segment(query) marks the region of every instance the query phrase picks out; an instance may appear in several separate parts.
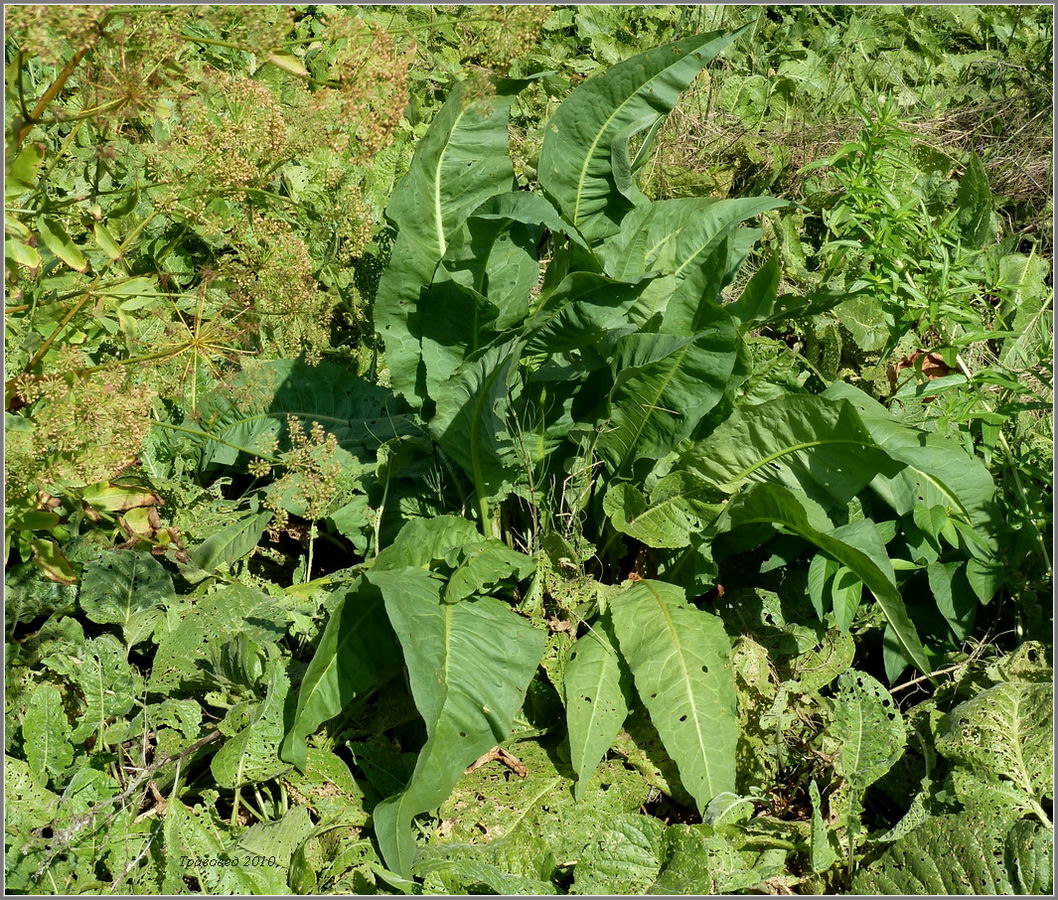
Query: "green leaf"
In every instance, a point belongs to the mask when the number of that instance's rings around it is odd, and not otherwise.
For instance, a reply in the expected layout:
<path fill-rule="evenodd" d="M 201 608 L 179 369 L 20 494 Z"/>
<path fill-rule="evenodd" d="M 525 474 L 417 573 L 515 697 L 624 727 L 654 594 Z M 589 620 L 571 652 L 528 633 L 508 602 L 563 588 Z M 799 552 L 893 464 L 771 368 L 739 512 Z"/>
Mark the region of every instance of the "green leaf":
<path fill-rule="evenodd" d="M 512 443 L 508 433 L 507 414 L 509 403 L 507 381 L 516 359 L 517 348 L 501 345 L 460 366 L 449 380 L 438 388 L 436 396 L 436 412 L 430 423 L 430 430 L 442 448 L 470 477 L 480 500 L 490 500 L 503 497 L 511 487 L 516 476 Z"/>
<path fill-rule="evenodd" d="M 1021 892 L 1048 895 L 1051 889 L 1049 859 L 1045 869 L 1036 865 L 1028 872 L 1018 867 L 1015 852 L 1006 849 L 1025 837 L 1022 831 L 1014 831 L 1012 839 L 997 831 L 993 823 L 977 814 L 963 813 L 931 818 L 890 847 L 880 859 L 857 874 L 851 887 L 854 894 L 935 895 L 1009 895 Z M 1041 829 L 1031 833 L 1032 856 L 1049 857 L 1053 839 L 1052 829 Z M 1039 890 L 1030 890 L 1030 884 Z"/>
<path fill-rule="evenodd" d="M 158 645 L 148 683 L 149 691 L 168 694 L 189 686 L 212 686 L 212 680 L 207 671 L 207 664 L 227 642 L 241 635 L 262 645 L 275 644 L 286 631 L 290 615 L 278 605 L 278 601 L 246 586 L 235 584 L 228 584 L 197 600 L 193 606 L 171 610 L 166 622 L 159 625 L 155 634 Z"/>
<path fill-rule="evenodd" d="M 388 868 L 407 877 L 414 862 L 415 842 L 411 824 L 415 816 L 442 804 L 468 765 L 506 737 L 543 651 L 545 636 L 503 603 L 490 597 L 448 605 L 441 601 L 440 582 L 421 569 L 370 571 L 367 578 L 381 590 L 391 623 L 401 643 L 415 703 L 426 724 L 427 740 L 420 752 L 411 778 L 404 791 L 378 804 L 373 813 L 376 835 Z"/>
<path fill-rule="evenodd" d="M 430 569 L 435 561 L 444 560 L 452 549 L 481 542 L 481 534 L 471 521 L 463 517 L 451 515 L 442 515 L 427 519 L 412 519 L 403 526 L 393 542 L 380 553 L 373 564 L 374 570 L 412 568 Z"/>
<path fill-rule="evenodd" d="M 49 776 L 61 776 L 73 761 L 73 748 L 69 741 L 71 727 L 63 707 L 62 695 L 56 687 L 47 683 L 39 683 L 30 695 L 22 725 L 22 736 L 26 760 L 35 781 L 42 787 L 48 784 Z"/>
<path fill-rule="evenodd" d="M 109 230 L 106 226 L 104 222 L 98 221 L 93 224 L 93 235 L 98 246 L 100 247 L 110 260 L 115 261 L 121 258 L 123 254 L 121 247 Z"/>
<path fill-rule="evenodd" d="M 497 306 L 473 288 L 464 286 L 451 279 L 437 280 L 426 288 L 422 298 L 424 305 L 445 310 L 443 315 L 423 316 L 420 339 L 424 382 L 428 397 L 436 398 L 442 386 L 456 371 L 464 360 L 489 345 L 498 334 L 497 318 L 500 312 Z"/>
<path fill-rule="evenodd" d="M 607 596 L 607 603 L 622 654 L 634 676 L 636 689 L 665 747 L 679 769 L 681 782 L 702 812 L 719 792 L 734 791 L 737 724 L 734 678 L 728 660 L 730 645 L 720 618 L 687 604 L 682 589 L 661 582 L 644 580 L 613 589 Z"/>
<path fill-rule="evenodd" d="M 839 567 L 836 561 L 821 553 L 817 553 L 813 557 L 809 565 L 807 573 L 807 584 L 810 599 L 818 618 L 822 621 L 830 606 L 831 593 L 829 588 Z"/>
<path fill-rule="evenodd" d="M 294 416 L 305 426 L 317 421 L 338 440 L 339 447 L 361 459 L 372 456 L 382 443 L 399 435 L 420 430 L 410 420 L 406 406 L 389 391 L 355 375 L 348 367 L 329 362 L 313 366 L 297 360 L 267 360 L 247 365 L 229 390 L 214 393 L 203 406 L 202 413 L 212 439 L 203 439 L 199 467 L 204 470 L 237 466 L 241 456 L 271 453 L 275 440 L 284 448 L 290 447 L 285 427 L 287 417 Z"/>
<path fill-rule="evenodd" d="M 850 404 L 809 395 L 788 394 L 754 406 L 741 407 L 704 440 L 694 445 L 676 465 L 731 494 L 747 482 L 773 482 L 803 493 L 822 505 L 846 504 L 882 471 L 895 473 L 899 468 L 876 443 Z"/>
<path fill-rule="evenodd" d="M 992 237 L 992 194 L 989 186 L 987 173 L 979 156 L 972 152 L 965 171 L 960 181 L 955 201 L 957 212 L 956 220 L 962 233 L 963 239 L 970 247 L 983 247 Z"/>
<path fill-rule="evenodd" d="M 1052 733 L 1052 689 L 1049 683 L 1013 681 L 997 684 L 958 706 L 942 720 L 937 737 L 937 749 L 958 765 L 952 775 L 956 794 L 966 807 L 977 809 L 989 817 L 1009 821 L 1011 815 L 1034 814 L 1047 825 L 1050 821 L 1043 807 L 1047 798 L 1052 796 L 1053 768 Z"/>
<path fill-rule="evenodd" d="M 616 895 L 644 893 L 656 880 L 661 868 L 665 844 L 665 826 L 658 820 L 647 816 L 626 814 L 609 824 L 598 834 L 594 835 L 580 856 L 574 871 L 575 878 L 571 893 L 583 895 Z"/>
<path fill-rule="evenodd" d="M 845 566 L 838 566 L 831 583 L 831 590 L 832 604 L 838 628 L 845 632 L 849 631 L 861 603 L 863 588 L 863 583 L 855 573 Z"/>
<path fill-rule="evenodd" d="M 789 490 L 778 485 L 761 484 L 740 493 L 726 507 L 718 523 L 718 531 L 728 522 L 732 527 L 758 523 L 781 525 L 813 544 L 856 574 L 874 595 L 901 646 L 909 659 L 925 673 L 932 671 L 928 658 L 915 629 L 908 616 L 883 544 L 874 524 L 866 520 L 835 530 L 817 507 L 808 506 Z"/>
<path fill-rule="evenodd" d="M 172 579 L 163 566 L 152 555 L 128 550 L 114 550 L 85 568 L 78 598 L 80 606 L 90 620 L 100 624 L 120 624 L 127 645 L 131 647 L 149 636 L 160 613 L 159 610 L 175 597 Z"/>
<path fill-rule="evenodd" d="M 615 529 L 655 548 L 681 548 L 690 545 L 694 536 L 701 532 L 705 525 L 715 519 L 722 509 L 719 499 L 716 489 L 712 484 L 696 477 L 688 472 L 678 471 L 662 477 L 650 491 L 649 499 L 634 485 L 627 483 L 610 484 L 604 497 L 604 511 L 610 518 Z"/>
<path fill-rule="evenodd" d="M 189 808 L 178 797 L 169 798 L 163 824 L 165 871 L 163 890 L 172 893 L 187 891 L 186 879 L 190 877 L 196 879 L 201 893 L 238 895 L 269 893 L 271 879 L 267 866 L 236 865 L 245 858 L 245 853 L 240 853 L 232 838 L 215 819 L 207 805 Z M 213 864 L 197 865 L 199 859 L 217 861 Z M 195 861 L 190 868 L 187 860 Z"/>
<path fill-rule="evenodd" d="M 205 573 L 212 573 L 218 569 L 226 567 L 250 554 L 259 542 L 265 530 L 272 520 L 273 514 L 270 510 L 243 516 L 231 524 L 224 526 L 200 544 L 190 550 L 188 554 L 192 562 Z"/>
<path fill-rule="evenodd" d="M 456 567 L 445 586 L 444 597 L 446 603 L 454 603 L 478 593 L 484 594 L 508 580 L 521 581 L 531 576 L 536 568 L 536 561 L 527 555 L 511 549 L 499 540 L 481 541 L 459 547 L 449 554 L 449 559 Z"/>
<path fill-rule="evenodd" d="M 762 212 L 787 205 L 784 201 L 767 198 L 744 198 L 724 200 L 691 198 L 659 201 L 633 210 L 623 219 L 619 233 L 603 244 L 599 251 L 608 275 L 631 283 L 653 274 L 660 274 L 645 292 L 643 299 L 644 310 L 638 317 L 644 321 L 656 312 L 664 314 L 661 329 L 665 333 L 687 336 L 695 333 L 716 316 L 715 306 L 721 301 L 720 292 L 734 274 L 739 259 L 729 260 L 730 242 L 739 223 Z"/>
<path fill-rule="evenodd" d="M 487 198 L 512 190 L 515 175 L 507 151 L 507 117 L 513 95 L 501 88 L 491 95 L 477 93 L 462 82 L 456 84 L 417 147 L 408 172 L 395 187 L 387 213 L 399 230 L 390 263 L 380 282 L 374 306 L 374 320 L 385 344 L 385 356 L 393 389 L 417 407 L 424 398 L 420 374 L 422 321 L 437 312 L 421 299 L 422 290 L 434 280 L 434 273 L 453 237 L 471 215 Z"/>
<path fill-rule="evenodd" d="M 71 736 L 74 742 L 82 741 L 94 733 L 101 737 L 110 720 L 124 715 L 131 710 L 142 690 L 141 680 L 128 663 L 125 649 L 112 635 L 103 635 L 86 642 L 82 655 L 70 660 L 65 672 L 76 680 L 85 698 L 85 710 Z"/>
<path fill-rule="evenodd" d="M 218 786 L 229 788 L 270 780 L 290 767 L 280 759 L 278 749 L 283 737 L 283 711 L 289 685 L 282 660 L 272 659 L 267 676 L 267 692 L 265 698 L 257 704 L 246 727 L 224 742 L 211 761 L 210 770 Z"/>
<path fill-rule="evenodd" d="M 540 186 L 565 218 L 592 244 L 616 231 L 621 218 L 634 204 L 621 193 L 614 171 L 614 141 L 619 148 L 618 170 L 622 159 L 629 156 L 627 145 L 631 137 L 667 114 L 698 71 L 743 32 L 728 35 L 717 33 L 694 36 L 638 55 L 583 83 L 567 98 L 546 126 L 538 167 Z"/>
<path fill-rule="evenodd" d="M 1047 260 L 1033 251 L 1030 255 L 1008 254 L 1000 259 L 998 267 L 998 281 L 1003 303 L 1001 308 L 1009 328 L 1016 336 L 1003 339 L 1000 360 L 1005 367 L 1016 368 L 1031 365 L 1043 350 L 1051 345 L 1050 324 L 1050 313 L 1053 297 L 1046 280 L 1051 268 Z"/>
<path fill-rule="evenodd" d="M 36 269 L 40 267 L 42 261 L 38 249 L 16 238 L 6 236 L 4 241 L 5 253 L 5 258 L 10 258 L 15 262 L 30 269 Z"/>
<path fill-rule="evenodd" d="M 822 816 L 822 803 L 818 786 L 814 778 L 809 784 L 809 795 L 812 806 L 811 835 L 810 844 L 810 864 L 814 872 L 821 873 L 828 871 L 838 859 L 838 855 L 832 844 L 831 836 Z"/>
<path fill-rule="evenodd" d="M 720 317 L 694 337 L 640 333 L 628 335 L 618 341 L 614 363 L 614 385 L 610 393 L 610 418 L 599 431 L 596 448 L 613 473 L 619 473 L 636 460 L 644 457 L 657 458 L 666 455 L 682 440 L 690 436 L 704 417 L 722 399 L 735 366 L 738 340 L 731 317 Z"/>
<path fill-rule="evenodd" d="M 894 460 L 907 466 L 909 471 L 900 474 L 890 482 L 886 474 L 872 485 L 901 515 L 908 514 L 919 501 L 928 507 L 945 506 L 974 526 L 987 527 L 993 518 L 992 502 L 995 490 L 993 479 L 984 465 L 953 442 L 900 423 L 878 403 L 850 384 L 836 383 L 828 388 L 822 397 L 846 400 L 856 408 L 860 421 L 874 443 Z"/>
<path fill-rule="evenodd" d="M 906 738 L 904 723 L 899 710 L 888 691 L 872 677 L 856 670 L 841 674 L 838 683 L 838 690 L 833 702 L 832 717 L 826 732 L 837 743 L 838 751 L 834 761 L 835 771 L 846 779 L 854 790 L 861 793 L 887 773 L 903 754 Z"/>
<path fill-rule="evenodd" d="M 38 142 L 31 142 L 22 147 L 16 155 L 10 159 L 7 169 L 7 178 L 5 182 L 5 196 L 11 198 L 17 197 L 34 189 L 39 177 L 39 169 L 44 157 L 45 144 Z"/>
<path fill-rule="evenodd" d="M 739 321 L 740 332 L 769 320 L 774 307 L 781 278 L 780 257 L 776 252 L 755 272 L 740 295 L 739 300 L 726 307 L 727 311 Z"/>
<path fill-rule="evenodd" d="M 617 652 L 599 622 L 570 647 L 564 672 L 564 687 L 566 718 L 573 770 L 577 776 L 576 797 L 582 797 L 585 786 L 616 737 L 628 714 L 627 687 L 623 684 L 622 667 Z"/>
<path fill-rule="evenodd" d="M 74 244 L 59 222 L 45 218 L 38 223 L 38 232 L 45 246 L 71 268 L 81 272 L 86 272 L 88 268 L 87 261 L 79 247 Z"/>
<path fill-rule="evenodd" d="M 627 327 L 629 312 L 638 302 L 646 284 L 627 284 L 596 273 L 574 272 L 567 275 L 554 289 L 542 293 L 539 305 L 523 326 L 526 353 L 562 353 L 602 343 L 611 331 Z"/>
<path fill-rule="evenodd" d="M 370 583 L 359 579 L 344 590 L 331 610 L 326 627 L 300 685 L 295 715 L 280 750 L 280 757 L 305 769 L 307 748 L 305 741 L 322 723 L 338 714 L 352 701 L 367 694 L 399 671 L 399 649 L 383 608 L 381 593 Z"/>
<path fill-rule="evenodd" d="M 33 777 L 29 764 L 22 760 L 4 754 L 4 793 L 6 804 L 6 827 L 27 831 L 49 825 L 59 813 L 60 796 L 49 791 Z"/>
<path fill-rule="evenodd" d="M 540 270 L 537 249 L 545 228 L 554 234 L 567 236 L 582 246 L 584 240 L 564 221 L 542 194 L 517 191 L 493 196 L 475 210 L 464 228 L 456 232 L 449 244 L 442 265 L 452 279 L 486 297 L 497 311 L 496 328 L 502 330 L 520 324 L 528 313 L 531 292 L 539 280 Z M 431 324 L 427 318 L 424 328 Z"/>
<path fill-rule="evenodd" d="M 765 854 L 740 853 L 730 841 L 706 826 L 673 825 L 667 829 L 665 837 L 665 861 L 657 880 L 645 893 L 650 894 L 723 894 L 744 892 L 777 873 Z"/>

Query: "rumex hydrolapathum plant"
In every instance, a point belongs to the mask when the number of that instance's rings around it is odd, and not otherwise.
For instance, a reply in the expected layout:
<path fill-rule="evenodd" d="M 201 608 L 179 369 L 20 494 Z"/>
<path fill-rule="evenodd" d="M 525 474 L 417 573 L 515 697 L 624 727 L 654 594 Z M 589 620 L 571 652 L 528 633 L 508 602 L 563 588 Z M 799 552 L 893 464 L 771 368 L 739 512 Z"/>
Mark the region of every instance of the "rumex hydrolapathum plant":
<path fill-rule="evenodd" d="M 649 200 L 636 183 L 658 125 L 692 77 L 737 34 L 691 37 L 631 59 L 576 89 L 545 126 L 537 192 L 517 191 L 507 149 L 507 112 L 519 83 L 456 84 L 422 141 L 387 210 L 398 236 L 373 309 L 390 386 L 418 412 L 450 477 L 465 487 L 463 517 L 409 518 L 395 541 L 368 564 L 359 588 L 364 619 L 334 614 L 304 683 L 285 755 L 303 759 L 305 734 L 392 675 L 340 650 L 366 625 L 396 637 L 428 736 L 409 782 L 374 811 L 376 835 L 388 866 L 406 878 L 415 863 L 412 818 L 441 802 L 468 763 L 505 737 L 540 656 L 545 636 L 497 598 L 497 588 L 515 584 L 521 611 L 542 626 L 544 614 L 568 617 L 577 639 L 568 652 L 564 685 L 570 743 L 579 784 L 588 782 L 635 698 L 645 707 L 698 810 L 741 787 L 734 761 L 738 732 L 728 638 L 722 620 L 696 603 L 732 545 L 751 551 L 780 531 L 801 541 L 794 562 L 809 548 L 842 568 L 841 593 L 825 582 L 816 612 L 848 629 L 865 586 L 874 596 L 896 661 L 930 672 L 931 660 L 903 599 L 890 554 L 952 554 L 974 569 L 977 598 L 986 603 L 996 588 L 991 478 L 959 449 L 900 424 L 864 394 L 841 385 L 822 395 L 782 391 L 766 404 L 748 404 L 739 393 L 750 364 L 744 336 L 750 329 L 834 303 L 832 296 L 776 297 L 777 262 L 768 262 L 731 304 L 725 294 L 758 235 L 743 222 L 785 204 L 772 198 Z M 564 566 L 595 583 L 575 609 L 556 605 L 536 580 Z M 944 513 L 923 545 L 921 509 Z M 563 536 L 572 520 L 587 551 L 582 554 Z M 578 490 L 576 473 L 593 473 Z"/>

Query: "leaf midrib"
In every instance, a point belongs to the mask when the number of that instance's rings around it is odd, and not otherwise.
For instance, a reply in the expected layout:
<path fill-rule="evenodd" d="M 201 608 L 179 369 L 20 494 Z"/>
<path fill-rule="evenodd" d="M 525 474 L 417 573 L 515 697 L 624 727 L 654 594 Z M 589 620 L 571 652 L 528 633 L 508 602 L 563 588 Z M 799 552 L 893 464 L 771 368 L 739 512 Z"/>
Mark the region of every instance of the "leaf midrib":
<path fill-rule="evenodd" d="M 692 55 L 699 51 L 695 50 L 685 55 L 681 55 L 674 61 L 637 86 L 633 92 L 621 102 L 604 122 L 588 149 L 578 179 L 572 221 L 573 227 L 579 227 L 578 222 L 582 197 L 589 167 L 599 143 L 613 121 L 623 110 L 630 103 L 636 98 L 644 87 L 655 81 Z"/>
<path fill-rule="evenodd" d="M 651 584 L 647 583 L 647 588 L 652 594 L 661 611 L 670 634 L 672 642 L 676 650 L 683 676 L 682 681 L 689 701 L 694 723 L 694 730 L 701 756 L 707 788 L 713 794 L 713 780 L 709 758 L 703 739 L 699 714 L 693 691 L 691 687 L 690 673 L 685 660 L 683 648 L 670 611 L 660 593 Z"/>

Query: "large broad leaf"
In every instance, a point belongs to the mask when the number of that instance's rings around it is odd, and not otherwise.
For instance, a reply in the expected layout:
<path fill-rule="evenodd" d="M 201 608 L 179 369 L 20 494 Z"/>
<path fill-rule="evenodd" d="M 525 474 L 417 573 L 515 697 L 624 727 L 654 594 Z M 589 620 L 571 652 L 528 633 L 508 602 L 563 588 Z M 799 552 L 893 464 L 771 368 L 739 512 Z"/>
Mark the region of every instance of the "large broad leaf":
<path fill-rule="evenodd" d="M 1052 690 L 1051 684 L 1012 681 L 998 684 L 961 704 L 945 717 L 938 732 L 937 746 L 941 753 L 959 765 L 952 774 L 956 793 L 965 806 L 979 809 L 992 818 L 1010 821 L 1012 816 L 1034 814 L 1044 822 L 1050 821 L 1043 808 L 1053 791 Z"/>
<path fill-rule="evenodd" d="M 576 272 L 569 275 L 553 289 L 542 295 L 540 303 L 524 326 L 526 353 L 562 353 L 601 343 L 610 332 L 623 327 L 629 329 L 628 313 L 639 301 L 646 283 L 634 284 L 623 283 L 595 273 Z"/>
<path fill-rule="evenodd" d="M 737 739 L 737 721 L 734 677 L 729 662 L 730 645 L 721 619 L 687 604 L 682 589 L 662 582 L 643 580 L 610 591 L 607 603 L 622 654 L 633 674 L 637 690 L 666 749 L 678 767 L 681 781 L 702 812 L 717 793 L 735 790 L 735 754 Z"/>
<path fill-rule="evenodd" d="M 423 317 L 420 324 L 421 359 L 424 365 L 421 374 L 428 397 L 437 397 L 441 387 L 454 373 L 462 362 L 491 343 L 498 333 L 497 319 L 499 311 L 495 304 L 474 288 L 445 277 L 436 281 L 424 291 L 423 301 L 439 310 L 437 314 Z"/>
<path fill-rule="evenodd" d="M 421 323 L 427 316 L 447 313 L 422 302 L 422 292 L 434 279 L 434 273 L 451 240 L 476 208 L 490 197 L 513 189 L 514 169 L 507 153 L 507 117 L 513 94 L 501 86 L 495 93 L 470 90 L 465 82 L 455 86 L 418 145 L 409 170 L 396 187 L 386 213 L 399 229 L 391 260 L 381 280 L 374 307 L 374 321 L 385 343 L 385 355 L 393 388 L 417 407 L 423 398 L 420 368 Z"/>
<path fill-rule="evenodd" d="M 442 515 L 427 519 L 414 519 L 405 524 L 389 546 L 378 555 L 373 565 L 374 570 L 410 568 L 430 569 L 435 561 L 444 560 L 451 549 L 481 541 L 481 534 L 471 521 L 460 516 Z"/>
<path fill-rule="evenodd" d="M 316 731 L 320 724 L 341 712 L 349 703 L 373 690 L 399 670 L 399 649 L 383 607 L 381 593 L 369 583 L 359 579 L 344 591 L 332 609 L 315 654 L 301 682 L 295 715 L 280 750 L 280 756 L 304 769 L 307 761 L 305 738 Z"/>
<path fill-rule="evenodd" d="M 850 671 L 840 676 L 831 719 L 826 733 L 837 742 L 837 754 L 834 760 L 835 771 L 846 779 L 855 790 L 861 792 L 886 774 L 903 754 L 906 738 L 906 732 L 900 712 L 888 691 L 873 677 L 857 671 Z"/>
<path fill-rule="evenodd" d="M 718 521 L 719 528 L 765 523 L 784 527 L 813 544 L 856 574 L 874 595 L 889 623 L 894 635 L 910 661 L 926 674 L 931 671 L 930 663 L 915 629 L 908 616 L 883 544 L 875 529 L 873 534 L 861 527 L 834 529 L 818 507 L 809 506 L 790 490 L 775 484 L 760 484 L 742 492 L 729 502 Z"/>
<path fill-rule="evenodd" d="M 161 612 L 159 608 L 175 597 L 172 580 L 165 568 L 150 554 L 118 550 L 85 567 L 78 600 L 87 617 L 100 624 L 117 624 L 122 628 L 126 643 L 131 646 L 148 636 Z"/>
<path fill-rule="evenodd" d="M 825 506 L 847 503 L 881 472 L 895 473 L 899 468 L 877 444 L 850 404 L 809 395 L 788 394 L 757 405 L 744 407 L 681 457 L 675 468 L 684 469 L 730 494 L 748 482 L 774 482 L 801 492 Z"/>
<path fill-rule="evenodd" d="M 654 312 L 664 313 L 662 331 L 673 334 L 690 335 L 696 332 L 705 318 L 711 315 L 707 305 L 719 302 L 721 290 L 733 274 L 729 240 L 740 222 L 762 212 L 786 205 L 784 201 L 767 198 L 745 198 L 722 200 L 690 198 L 659 201 L 633 210 L 622 221 L 619 233 L 602 245 L 599 253 L 610 276 L 627 281 L 636 281 L 650 274 L 660 273 L 644 294 L 642 320 Z"/>
<path fill-rule="evenodd" d="M 961 814 L 932 817 L 888 849 L 880 859 L 856 875 L 851 889 L 854 894 L 933 895 L 1006 895 L 1019 894 L 1050 895 L 1052 886 L 1051 865 L 1054 830 L 1020 824 L 1004 835 L 987 817 L 965 811 Z"/>
<path fill-rule="evenodd" d="M 493 196 L 475 210 L 465 226 L 453 236 L 442 263 L 451 278 L 485 296 L 498 310 L 496 325 L 501 330 L 519 324 L 529 312 L 530 293 L 541 275 L 538 248 L 545 229 L 554 234 L 563 234 L 581 246 L 585 244 L 577 231 L 563 221 L 555 209 L 541 194 L 518 191 Z M 451 318 L 446 309 L 445 318 Z"/>
<path fill-rule="evenodd" d="M 630 483 L 611 484 L 604 497 L 604 510 L 617 530 L 655 548 L 678 548 L 687 547 L 704 526 L 715 519 L 722 509 L 717 490 L 713 484 L 684 471 L 677 471 L 663 477 L 653 487 L 647 497 L 637 486 Z"/>
<path fill-rule="evenodd" d="M 281 446 L 289 446 L 285 425 L 288 416 L 296 417 L 304 426 L 317 421 L 330 433 L 334 434 L 341 448 L 359 457 L 372 453 L 382 443 L 400 434 L 418 431 L 407 414 L 407 407 L 389 391 L 354 375 L 347 367 L 328 362 L 313 367 L 296 360 L 257 361 L 246 368 L 231 389 L 211 394 L 210 403 L 203 411 L 207 432 L 213 438 L 203 441 L 199 466 L 203 470 L 235 466 L 241 454 L 270 453 L 274 441 L 279 440 Z"/>
<path fill-rule="evenodd" d="M 723 397 L 736 363 L 738 339 L 732 318 L 722 314 L 694 337 L 639 333 L 625 336 L 618 342 L 614 367 L 614 384 L 610 396 L 611 417 L 600 431 L 596 447 L 613 472 L 617 473 L 636 460 L 644 457 L 657 458 L 666 455 L 682 440 L 690 436 L 701 420 Z"/>
<path fill-rule="evenodd" d="M 894 478 L 882 478 L 874 485 L 899 514 L 907 514 L 920 502 L 928 507 L 943 506 L 973 526 L 987 527 L 994 516 L 992 504 L 995 489 L 993 479 L 985 466 L 952 441 L 928 434 L 899 422 L 878 403 L 852 385 L 837 383 L 828 388 L 823 397 L 846 401 L 855 407 L 860 421 L 872 440 L 892 458 L 907 466 L 908 471 Z"/>
<path fill-rule="evenodd" d="M 516 359 L 517 347 L 502 345 L 487 351 L 475 359 L 464 362 L 447 382 L 436 389 L 436 413 L 430 423 L 430 430 L 444 451 L 461 466 L 471 479 L 481 502 L 504 496 L 513 483 L 516 472 L 507 414 L 509 407 L 508 378 Z"/>
<path fill-rule="evenodd" d="M 457 783 L 466 766 L 506 737 L 543 651 L 545 637 L 503 603 L 491 597 L 451 604 L 441 601 L 441 582 L 419 568 L 369 572 L 368 579 L 382 591 L 388 615 L 401 643 L 415 703 L 426 724 L 427 741 L 420 752 L 411 778 L 404 791 L 380 803 L 373 812 L 375 831 L 387 866 L 407 878 L 415 859 L 415 841 L 411 822 L 416 815 L 439 806 Z"/>
<path fill-rule="evenodd" d="M 625 695 L 626 687 L 622 685 L 622 667 L 616 650 L 600 622 L 575 642 L 568 655 L 564 675 L 564 690 L 566 702 L 566 717 L 573 770 L 577 777 L 576 796 L 580 798 L 588 781 L 617 735 L 628 714 L 628 706 Z"/>
<path fill-rule="evenodd" d="M 742 32 L 727 35 L 717 33 L 695 36 L 637 55 L 579 86 L 562 104 L 547 125 L 538 166 L 540 185 L 566 219 L 592 244 L 616 231 L 621 218 L 634 204 L 627 196 L 627 175 L 620 172 L 632 136 L 648 130 L 675 106 L 680 92 L 687 87 L 697 72 Z M 618 175 L 614 173 L 615 145 L 617 149 Z"/>

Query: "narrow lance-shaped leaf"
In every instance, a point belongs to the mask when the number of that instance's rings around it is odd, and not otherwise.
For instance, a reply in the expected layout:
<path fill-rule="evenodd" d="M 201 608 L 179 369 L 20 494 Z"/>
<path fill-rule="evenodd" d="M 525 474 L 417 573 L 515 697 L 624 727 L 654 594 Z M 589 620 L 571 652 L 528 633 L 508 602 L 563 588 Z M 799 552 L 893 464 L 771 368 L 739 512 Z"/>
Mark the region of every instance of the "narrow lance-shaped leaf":
<path fill-rule="evenodd" d="M 346 589 L 331 611 L 323 635 L 301 682 L 295 715 L 280 750 L 280 756 L 304 769 L 306 762 L 306 737 L 311 734 L 325 721 L 340 713 L 351 701 L 368 693 L 399 671 L 399 649 L 383 607 L 381 593 L 370 583 L 360 580 Z"/>
<path fill-rule="evenodd" d="M 370 572 L 368 578 L 382 591 L 388 615 L 402 645 L 414 701 L 426 724 L 427 740 L 420 752 L 410 781 L 402 792 L 383 801 L 373 811 L 375 831 L 386 865 L 407 878 L 414 862 L 416 846 L 411 822 L 416 815 L 439 806 L 448 795 L 468 765 L 506 737 L 542 654 L 546 637 L 499 600 L 489 597 L 452 604 L 441 601 L 441 582 L 419 568 Z"/>
<path fill-rule="evenodd" d="M 613 153 L 615 138 L 622 147 L 636 133 L 649 127 L 651 114 L 660 119 L 674 107 L 679 96 L 700 69 L 743 32 L 726 35 L 719 32 L 695 36 L 640 54 L 583 83 L 563 102 L 546 127 L 538 168 L 541 187 L 568 221 L 592 244 L 615 232 L 620 219 L 634 205 L 621 191 L 614 174 Z M 621 175 L 626 191 L 631 187 Z"/>
<path fill-rule="evenodd" d="M 628 714 L 628 706 L 625 695 L 626 688 L 622 683 L 622 668 L 617 652 L 601 622 L 597 622 L 588 632 L 578 639 L 569 652 L 564 673 L 567 726 L 573 769 L 577 777 L 575 793 L 578 798 L 582 795 L 586 784 L 616 737 Z"/>
<path fill-rule="evenodd" d="M 622 654 L 634 676 L 636 689 L 665 747 L 679 769 L 681 781 L 702 812 L 718 793 L 735 790 L 735 753 L 737 738 L 736 698 L 732 671 L 729 662 L 730 645 L 720 618 L 687 604 L 682 589 L 659 581 L 644 580 L 611 590 L 606 599 Z"/>

